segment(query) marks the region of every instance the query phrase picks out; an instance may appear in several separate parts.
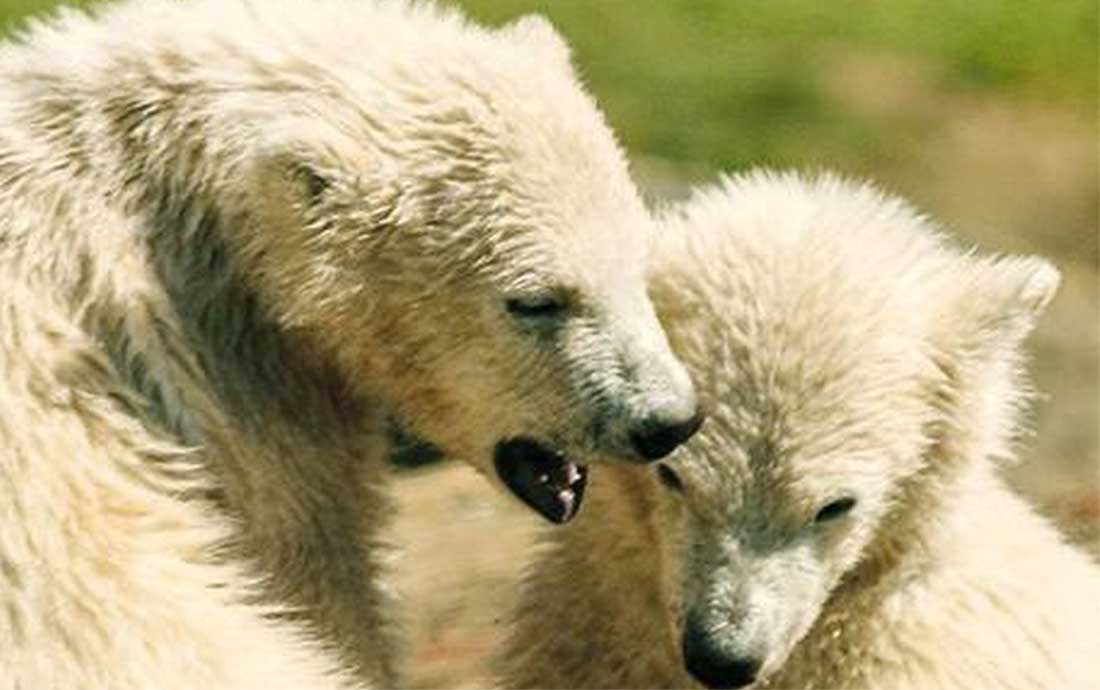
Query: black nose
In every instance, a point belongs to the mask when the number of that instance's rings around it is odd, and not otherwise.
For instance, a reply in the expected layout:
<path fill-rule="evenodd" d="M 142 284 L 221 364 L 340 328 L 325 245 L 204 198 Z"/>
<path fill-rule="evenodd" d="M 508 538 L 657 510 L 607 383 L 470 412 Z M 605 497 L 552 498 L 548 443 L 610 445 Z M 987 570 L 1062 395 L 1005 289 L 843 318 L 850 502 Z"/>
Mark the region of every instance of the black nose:
<path fill-rule="evenodd" d="M 722 689 L 740 688 L 749 684 L 755 680 L 762 664 L 758 659 L 739 656 L 723 649 L 717 645 L 711 636 L 704 633 L 696 626 L 689 624 L 685 629 L 682 641 L 683 652 L 686 668 L 694 677 L 709 688 Z"/>
<path fill-rule="evenodd" d="M 666 456 L 677 447 L 689 439 L 701 426 L 705 418 L 701 411 L 697 411 L 690 418 L 684 419 L 670 420 L 659 417 L 652 417 L 646 420 L 632 433 L 631 438 L 634 448 L 638 454 L 647 460 L 655 460 Z"/>

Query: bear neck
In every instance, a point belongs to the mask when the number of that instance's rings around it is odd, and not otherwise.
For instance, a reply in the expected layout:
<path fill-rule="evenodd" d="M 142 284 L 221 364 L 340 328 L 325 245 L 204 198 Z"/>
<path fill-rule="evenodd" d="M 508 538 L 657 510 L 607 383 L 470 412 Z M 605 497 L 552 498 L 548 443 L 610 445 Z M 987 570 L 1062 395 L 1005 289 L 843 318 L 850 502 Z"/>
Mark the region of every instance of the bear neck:
<path fill-rule="evenodd" d="M 192 201 L 182 204 L 164 204 L 148 218 L 146 242 L 156 282 L 163 287 L 168 319 L 176 323 L 184 340 L 193 347 L 197 374 L 215 395 L 214 405 L 239 423 L 252 436 L 267 437 L 285 428 L 311 445 L 327 446 L 339 438 L 355 434 L 365 423 L 369 410 L 364 400 L 309 339 L 280 325 L 233 260 L 225 239 L 235 223 L 242 222 L 203 202 Z M 179 382 L 186 387 L 191 381 Z"/>
<path fill-rule="evenodd" d="M 239 221 L 212 202 L 233 169 L 211 176 L 204 167 L 217 168 L 201 141 L 203 132 L 156 113 L 142 120 L 142 127 L 157 129 L 179 125 L 193 140 L 181 142 L 179 160 L 152 161 L 153 149 L 134 143 L 124 167 L 81 168 L 83 159 L 119 160 L 114 149 L 125 146 L 127 130 L 99 139 L 75 138 L 44 142 L 39 156 L 13 162 L 0 157 L 0 176 L 13 180 L 44 180 L 50 183 L 24 188 L 16 184 L 0 211 L 35 219 L 3 229 L 14 253 L 0 268 L 19 272 L 30 288 L 39 291 L 67 318 L 77 322 L 106 353 L 129 388 L 146 401 L 145 412 L 155 426 L 186 445 L 205 445 L 209 428 L 224 423 L 204 418 L 203 409 L 216 408 L 215 418 L 231 419 L 259 441 L 284 429 L 315 446 L 330 445 L 364 425 L 372 409 L 308 339 L 277 324 L 232 257 L 225 239 Z M 73 132 L 90 129 L 102 113 L 84 113 L 74 117 Z M 59 175 L 56 160 L 69 161 L 71 170 Z"/>
<path fill-rule="evenodd" d="M 361 630 L 377 630 L 388 626 L 388 595 L 380 584 L 387 557 L 380 533 L 390 512 L 383 467 L 391 452 L 388 425 L 382 407 L 370 404 L 305 336 L 279 325 L 233 261 L 223 239 L 234 221 L 216 208 L 195 204 L 179 207 L 164 206 L 141 221 L 150 280 L 146 312 L 134 319 L 135 304 L 120 305 L 123 316 L 99 331 L 128 384 L 148 402 L 148 418 L 195 451 L 214 481 L 204 497 L 233 518 L 236 529 L 227 548 L 269 578 L 260 598 L 299 608 L 322 635 L 349 642 L 339 652 L 352 664 L 375 662 Z M 393 669 L 386 665 L 361 669 L 373 678 L 393 678 Z M 324 598 L 339 590 L 337 603 Z M 345 583 L 365 583 L 348 589 Z"/>

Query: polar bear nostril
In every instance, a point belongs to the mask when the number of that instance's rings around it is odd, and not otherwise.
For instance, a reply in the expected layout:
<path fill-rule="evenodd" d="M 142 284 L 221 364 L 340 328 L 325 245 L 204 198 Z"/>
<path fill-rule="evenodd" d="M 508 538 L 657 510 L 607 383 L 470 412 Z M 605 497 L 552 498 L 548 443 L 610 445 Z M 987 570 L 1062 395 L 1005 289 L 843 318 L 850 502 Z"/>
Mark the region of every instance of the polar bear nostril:
<path fill-rule="evenodd" d="M 762 664 L 759 659 L 731 654 L 722 648 L 713 637 L 689 622 L 684 631 L 682 639 L 682 649 L 685 667 L 691 675 L 709 688 L 738 688 L 748 685 L 756 680 Z"/>
<path fill-rule="evenodd" d="M 690 438 L 701 426 L 705 418 L 702 412 L 697 409 L 688 419 L 669 420 L 654 416 L 647 419 L 631 434 L 631 441 L 636 452 L 645 460 L 655 460 L 664 457 Z"/>

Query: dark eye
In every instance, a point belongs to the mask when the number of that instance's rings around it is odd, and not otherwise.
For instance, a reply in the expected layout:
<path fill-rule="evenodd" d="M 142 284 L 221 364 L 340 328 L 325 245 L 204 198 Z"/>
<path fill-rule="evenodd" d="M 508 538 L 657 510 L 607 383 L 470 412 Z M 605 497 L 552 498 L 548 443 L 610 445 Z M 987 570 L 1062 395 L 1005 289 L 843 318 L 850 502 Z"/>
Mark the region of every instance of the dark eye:
<path fill-rule="evenodd" d="M 543 319 L 559 317 L 565 313 L 566 307 L 564 302 L 552 296 L 531 296 L 506 299 L 506 310 L 515 317 L 526 319 Z"/>
<path fill-rule="evenodd" d="M 677 492 L 683 492 L 684 488 L 682 481 L 675 471 L 665 464 L 657 464 L 657 469 L 658 477 L 662 484 L 666 487 Z"/>
<path fill-rule="evenodd" d="M 852 497 L 843 497 L 827 504 L 819 510 L 813 521 L 817 523 L 825 522 L 839 518 L 847 514 L 856 505 L 856 499 Z"/>

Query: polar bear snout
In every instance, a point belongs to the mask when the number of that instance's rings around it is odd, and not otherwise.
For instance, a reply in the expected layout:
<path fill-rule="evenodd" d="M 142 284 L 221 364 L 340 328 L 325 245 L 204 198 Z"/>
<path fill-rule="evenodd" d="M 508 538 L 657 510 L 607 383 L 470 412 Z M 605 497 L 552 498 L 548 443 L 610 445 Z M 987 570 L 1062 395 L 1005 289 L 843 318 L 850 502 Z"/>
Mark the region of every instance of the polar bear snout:
<path fill-rule="evenodd" d="M 702 425 L 705 415 L 696 407 L 691 415 L 685 418 L 682 411 L 675 409 L 670 411 L 662 410 L 643 420 L 631 434 L 630 438 L 634 449 L 643 459 L 651 461 L 665 457 L 695 434 Z"/>
<path fill-rule="evenodd" d="M 760 656 L 737 653 L 723 644 L 719 635 L 705 626 L 699 617 L 689 615 L 682 636 L 682 650 L 685 666 L 692 676 L 709 688 L 738 688 L 754 683 L 762 665 Z"/>
<path fill-rule="evenodd" d="M 624 429 L 629 453 L 646 462 L 652 461 L 665 457 L 693 436 L 703 424 L 705 416 L 701 410 L 694 385 L 686 370 L 669 350 L 661 351 L 654 349 L 647 352 L 634 353 L 636 378 L 628 384 L 636 391 L 627 407 Z"/>

